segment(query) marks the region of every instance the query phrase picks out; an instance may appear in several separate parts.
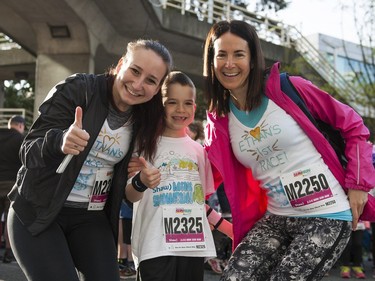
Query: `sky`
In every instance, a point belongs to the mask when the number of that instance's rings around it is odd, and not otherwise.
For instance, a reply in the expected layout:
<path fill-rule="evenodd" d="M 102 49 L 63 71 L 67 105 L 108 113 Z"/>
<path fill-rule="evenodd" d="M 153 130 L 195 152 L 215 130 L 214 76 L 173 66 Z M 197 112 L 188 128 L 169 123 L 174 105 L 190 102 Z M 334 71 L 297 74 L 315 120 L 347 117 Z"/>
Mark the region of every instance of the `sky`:
<path fill-rule="evenodd" d="M 340 3 L 344 3 L 352 7 L 353 0 L 288 0 L 292 3 L 284 10 L 277 12 L 276 17 L 286 23 L 294 26 L 305 36 L 316 33 L 321 33 L 356 43 L 359 41 L 354 22 L 353 8 L 349 8 L 344 11 L 340 8 Z"/>

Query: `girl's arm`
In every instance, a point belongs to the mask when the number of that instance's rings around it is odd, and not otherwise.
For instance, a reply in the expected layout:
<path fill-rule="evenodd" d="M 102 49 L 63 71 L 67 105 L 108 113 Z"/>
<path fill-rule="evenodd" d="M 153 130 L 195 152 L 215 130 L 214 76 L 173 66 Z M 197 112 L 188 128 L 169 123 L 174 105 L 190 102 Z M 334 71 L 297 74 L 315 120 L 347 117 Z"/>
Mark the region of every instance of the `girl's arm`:
<path fill-rule="evenodd" d="M 225 219 L 218 213 L 213 209 L 206 204 L 206 210 L 207 218 L 209 222 L 213 227 L 213 228 L 218 230 L 224 234 L 232 239 L 233 239 L 233 234 L 232 223 Z"/>

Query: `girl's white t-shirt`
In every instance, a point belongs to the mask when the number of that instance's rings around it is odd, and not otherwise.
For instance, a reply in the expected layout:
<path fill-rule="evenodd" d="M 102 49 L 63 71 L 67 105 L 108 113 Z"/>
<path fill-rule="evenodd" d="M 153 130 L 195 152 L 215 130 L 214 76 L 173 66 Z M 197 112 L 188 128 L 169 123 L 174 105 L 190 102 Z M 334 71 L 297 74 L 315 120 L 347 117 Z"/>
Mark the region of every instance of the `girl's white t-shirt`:
<path fill-rule="evenodd" d="M 216 252 L 212 234 L 206 215 L 205 202 L 205 195 L 214 192 L 212 172 L 209 160 L 203 147 L 188 136 L 181 138 L 162 137 L 159 144 L 153 166 L 159 169 L 162 175 L 161 183 L 155 189 L 147 189 L 144 193 L 142 199 L 133 205 L 132 249 L 136 262 L 162 256 L 215 257 Z"/>

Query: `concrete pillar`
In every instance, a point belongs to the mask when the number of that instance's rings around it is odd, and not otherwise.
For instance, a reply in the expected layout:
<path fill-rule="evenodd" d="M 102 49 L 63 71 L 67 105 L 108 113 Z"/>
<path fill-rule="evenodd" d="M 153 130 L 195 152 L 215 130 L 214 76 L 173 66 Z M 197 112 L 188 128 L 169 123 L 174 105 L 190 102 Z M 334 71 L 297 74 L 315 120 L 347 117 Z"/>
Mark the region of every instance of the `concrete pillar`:
<path fill-rule="evenodd" d="M 0 108 L 3 108 L 4 106 L 5 97 L 4 86 L 4 81 L 0 80 Z"/>
<path fill-rule="evenodd" d="M 34 117 L 34 120 L 38 115 L 38 109 L 50 90 L 59 82 L 66 79 L 69 76 L 76 73 L 92 73 L 93 64 L 91 60 L 91 56 L 88 54 L 40 54 L 37 56 L 36 67 L 35 90 Z"/>

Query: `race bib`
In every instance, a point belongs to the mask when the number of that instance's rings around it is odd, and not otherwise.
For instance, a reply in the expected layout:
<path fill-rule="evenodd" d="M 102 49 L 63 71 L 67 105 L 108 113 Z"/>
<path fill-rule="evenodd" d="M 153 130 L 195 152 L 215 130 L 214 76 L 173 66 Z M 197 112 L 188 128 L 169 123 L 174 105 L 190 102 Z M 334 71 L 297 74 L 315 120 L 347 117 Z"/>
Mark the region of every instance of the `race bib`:
<path fill-rule="evenodd" d="M 280 177 L 286 195 L 292 207 L 307 212 L 311 212 L 331 206 L 338 203 L 333 198 L 333 194 L 324 172 L 324 167 L 320 164 L 319 164 L 301 169 L 285 174 Z"/>
<path fill-rule="evenodd" d="M 90 197 L 88 208 L 88 210 L 103 210 L 107 199 L 108 198 L 109 188 L 110 188 L 113 174 L 113 171 L 103 170 L 98 170 L 96 174 L 96 176 L 93 188 Z"/>
<path fill-rule="evenodd" d="M 176 207 L 163 206 L 163 224 L 166 246 L 168 250 L 177 251 L 190 251 L 195 250 L 197 251 L 206 249 L 203 220 L 204 208 L 199 206 L 189 207 Z"/>

